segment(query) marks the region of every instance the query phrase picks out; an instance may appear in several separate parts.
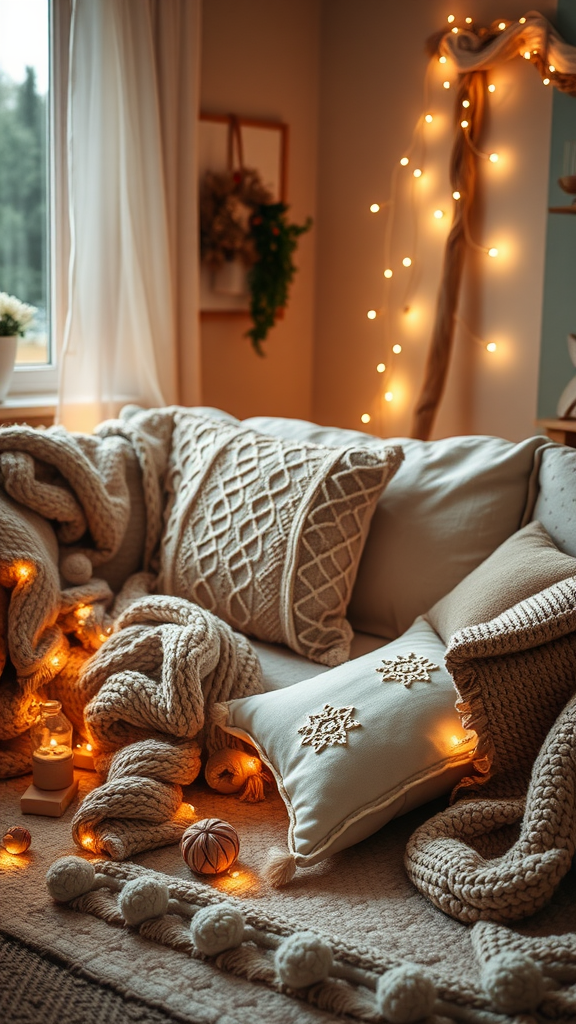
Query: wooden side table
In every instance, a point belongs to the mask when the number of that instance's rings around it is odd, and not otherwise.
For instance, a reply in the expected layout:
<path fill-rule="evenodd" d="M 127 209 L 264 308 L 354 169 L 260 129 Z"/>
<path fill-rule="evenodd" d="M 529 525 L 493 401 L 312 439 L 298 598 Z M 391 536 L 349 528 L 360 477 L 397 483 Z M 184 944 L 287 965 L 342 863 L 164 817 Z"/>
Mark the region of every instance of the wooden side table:
<path fill-rule="evenodd" d="M 576 419 L 543 419 L 537 421 L 537 425 L 553 441 L 572 447 L 576 448 Z"/>

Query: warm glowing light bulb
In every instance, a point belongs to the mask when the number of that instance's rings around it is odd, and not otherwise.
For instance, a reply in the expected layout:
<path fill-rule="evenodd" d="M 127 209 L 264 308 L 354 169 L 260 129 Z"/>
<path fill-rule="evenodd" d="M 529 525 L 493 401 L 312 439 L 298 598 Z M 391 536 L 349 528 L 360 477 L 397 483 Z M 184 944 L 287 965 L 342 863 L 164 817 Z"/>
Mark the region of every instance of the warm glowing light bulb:
<path fill-rule="evenodd" d="M 519 23 L 521 24 L 524 24 L 526 21 L 526 17 L 522 17 L 519 19 Z"/>
<path fill-rule="evenodd" d="M 490 162 L 494 163 L 498 162 L 499 158 L 499 155 L 494 152 L 489 155 L 489 158 Z"/>
<path fill-rule="evenodd" d="M 425 121 L 428 123 L 432 123 L 434 118 L 432 117 L 434 116 L 429 113 L 425 115 Z"/>
<path fill-rule="evenodd" d="M 444 215 L 444 211 L 440 209 L 436 209 L 438 210 L 435 210 L 433 215 L 437 220 L 442 219 Z"/>
<path fill-rule="evenodd" d="M 392 352 L 395 354 L 400 354 L 402 351 L 402 346 L 399 344 L 394 344 L 392 347 Z"/>
<path fill-rule="evenodd" d="M 383 275 L 385 278 L 389 279 L 393 276 L 393 272 L 392 269 L 388 268 L 384 270 Z"/>
<path fill-rule="evenodd" d="M 88 752 L 92 752 L 93 748 L 92 744 L 88 743 L 86 745 L 86 749 Z"/>
<path fill-rule="evenodd" d="M 465 119 L 461 121 L 461 126 L 464 130 L 465 129 L 469 127 L 469 123 L 468 120 Z"/>
<path fill-rule="evenodd" d="M 543 81 L 543 85 L 547 86 L 548 85 L 550 84 L 550 79 L 548 78 L 544 78 Z"/>
<path fill-rule="evenodd" d="M 365 413 L 361 415 L 361 422 L 365 424 L 368 424 L 371 420 L 371 416 L 367 413 Z"/>
<path fill-rule="evenodd" d="M 384 397 L 387 402 L 391 402 L 393 399 L 393 394 L 391 391 L 387 391 L 384 396 Z"/>
<path fill-rule="evenodd" d="M 552 74 L 553 73 L 556 71 L 556 67 L 553 65 L 549 65 L 549 70 Z"/>
<path fill-rule="evenodd" d="M 453 27 L 452 29 L 452 33 L 457 34 L 459 30 L 458 29 L 457 27 Z"/>
<path fill-rule="evenodd" d="M 377 311 L 373 309 L 371 309 L 366 314 L 368 319 L 373 320 L 377 317 Z"/>
<path fill-rule="evenodd" d="M 370 212 L 375 213 L 379 212 L 381 206 L 377 203 L 374 203 L 369 206 Z"/>
<path fill-rule="evenodd" d="M 439 63 L 444 64 L 448 61 L 447 60 L 446 56 L 443 55 L 439 57 Z"/>
<path fill-rule="evenodd" d="M 455 16 L 451 14 L 447 18 L 448 23 L 451 24 L 455 21 Z"/>
<path fill-rule="evenodd" d="M 24 564 L 20 564 L 16 566 L 16 574 L 19 580 L 23 582 L 29 578 L 30 574 L 30 568 Z"/>
<path fill-rule="evenodd" d="M 496 90 L 496 86 L 492 83 L 488 85 L 488 90 L 490 93 L 494 93 Z"/>
<path fill-rule="evenodd" d="M 497 257 L 498 255 L 498 250 L 496 247 L 492 247 L 488 249 L 488 255 L 493 258 Z"/>
<path fill-rule="evenodd" d="M 413 176 L 416 178 L 418 178 L 422 176 L 422 171 L 420 168 L 416 168 L 413 172 Z"/>
<path fill-rule="evenodd" d="M 410 257 L 407 257 L 403 258 L 402 263 L 404 267 L 409 267 L 412 265 L 412 261 Z"/>
<path fill-rule="evenodd" d="M 506 22 L 502 21 L 500 23 L 499 21 L 498 28 L 501 30 L 505 30 L 506 26 Z"/>
<path fill-rule="evenodd" d="M 497 346 L 495 342 L 491 342 L 486 345 L 486 347 L 487 351 L 492 353 L 496 351 L 497 350 Z"/>
<path fill-rule="evenodd" d="M 466 99 L 462 101 L 462 107 L 467 108 L 471 107 L 470 106 L 470 101 L 467 99 Z"/>
<path fill-rule="evenodd" d="M 381 362 L 377 365 L 376 369 L 378 373 L 384 373 L 386 368 L 385 363 Z"/>
<path fill-rule="evenodd" d="M 526 50 L 523 55 L 525 59 L 529 60 L 531 56 L 530 51 Z"/>
<path fill-rule="evenodd" d="M 452 196 L 454 200 L 460 200 L 461 196 L 461 193 L 458 191 L 453 191 Z"/>
<path fill-rule="evenodd" d="M 449 81 L 444 81 L 443 84 L 443 88 L 446 89 L 450 89 L 451 85 Z"/>
<path fill-rule="evenodd" d="M 50 659 L 53 666 L 56 667 L 59 665 L 60 661 L 59 655 L 55 655 Z"/>
<path fill-rule="evenodd" d="M 466 24 L 472 24 L 473 20 L 472 17 L 466 17 L 465 22 L 466 20 Z"/>
<path fill-rule="evenodd" d="M 404 157 L 400 159 L 400 164 L 403 166 L 407 166 L 409 162 L 409 158 L 408 157 Z"/>

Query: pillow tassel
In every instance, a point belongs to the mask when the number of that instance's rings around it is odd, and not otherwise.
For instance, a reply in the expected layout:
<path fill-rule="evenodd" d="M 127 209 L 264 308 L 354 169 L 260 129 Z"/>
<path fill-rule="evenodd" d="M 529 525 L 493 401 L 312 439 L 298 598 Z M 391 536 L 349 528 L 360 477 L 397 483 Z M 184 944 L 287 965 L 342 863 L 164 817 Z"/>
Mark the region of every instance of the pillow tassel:
<path fill-rule="evenodd" d="M 209 719 L 211 724 L 223 727 L 228 723 L 229 711 L 228 705 L 223 702 L 219 702 L 213 704 L 209 711 Z"/>
<path fill-rule="evenodd" d="M 294 877 L 296 870 L 296 860 L 294 855 L 288 851 L 275 847 L 273 847 L 270 851 L 264 871 L 265 877 L 274 888 L 279 888 L 288 884 Z"/>
<path fill-rule="evenodd" d="M 264 777 L 262 773 L 251 775 L 247 780 L 239 794 L 239 800 L 245 802 L 260 802 L 265 799 L 264 786 Z"/>

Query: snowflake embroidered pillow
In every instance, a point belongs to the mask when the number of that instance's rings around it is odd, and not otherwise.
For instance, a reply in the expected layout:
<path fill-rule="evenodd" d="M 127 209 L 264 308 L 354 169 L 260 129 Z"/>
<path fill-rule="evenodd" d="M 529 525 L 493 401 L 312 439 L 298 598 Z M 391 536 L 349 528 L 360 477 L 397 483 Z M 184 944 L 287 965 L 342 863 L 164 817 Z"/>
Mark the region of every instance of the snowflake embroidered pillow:
<path fill-rule="evenodd" d="M 170 464 L 166 482 L 169 497 L 161 554 L 159 592 L 184 597 L 215 613 L 235 629 L 260 640 L 284 644 L 313 661 L 334 667 L 348 659 L 352 630 L 345 616 L 371 519 L 381 491 L 394 474 L 403 457 L 400 447 L 367 448 L 356 446 L 333 448 L 264 436 L 232 422 L 218 420 L 183 409 L 175 413 Z"/>
<path fill-rule="evenodd" d="M 369 836 L 392 818 L 449 791 L 459 781 L 473 755 L 476 734 L 464 732 L 454 706 L 457 695 L 444 663 L 445 645 L 424 618 L 419 618 L 401 638 L 364 656 L 285 689 L 239 699 L 217 706 L 218 723 L 224 730 L 252 744 L 273 773 L 290 818 L 288 847 L 295 866 L 311 865 Z"/>

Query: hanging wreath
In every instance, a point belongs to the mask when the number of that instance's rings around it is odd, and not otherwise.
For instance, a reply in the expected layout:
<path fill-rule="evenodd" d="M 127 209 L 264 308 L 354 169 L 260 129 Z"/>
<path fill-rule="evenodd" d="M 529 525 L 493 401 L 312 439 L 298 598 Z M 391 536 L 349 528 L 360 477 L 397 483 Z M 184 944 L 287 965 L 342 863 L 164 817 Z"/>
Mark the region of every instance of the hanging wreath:
<path fill-rule="evenodd" d="M 200 188 L 200 249 L 202 262 L 213 272 L 220 270 L 226 263 L 237 260 L 246 268 L 250 302 L 250 313 L 253 325 L 246 333 L 258 355 L 264 355 L 261 345 L 287 302 L 289 285 L 296 271 L 293 256 L 299 235 L 310 229 L 312 221 L 309 217 L 303 225 L 290 224 L 287 217 L 288 207 L 283 203 L 274 203 L 272 195 L 262 182 L 258 171 L 243 167 L 241 134 L 238 119 L 231 115 L 228 148 L 229 170 L 223 173 L 207 172 L 203 177 Z M 234 143 L 238 147 L 239 169 L 232 171 Z"/>

